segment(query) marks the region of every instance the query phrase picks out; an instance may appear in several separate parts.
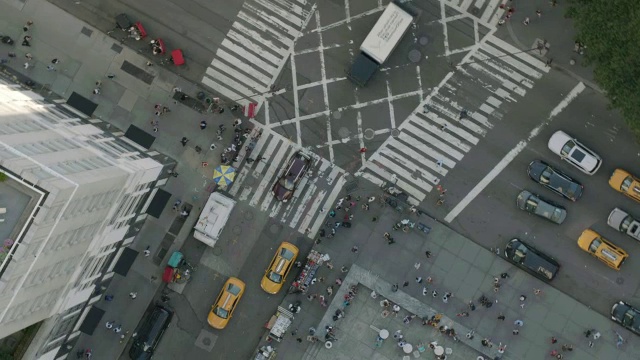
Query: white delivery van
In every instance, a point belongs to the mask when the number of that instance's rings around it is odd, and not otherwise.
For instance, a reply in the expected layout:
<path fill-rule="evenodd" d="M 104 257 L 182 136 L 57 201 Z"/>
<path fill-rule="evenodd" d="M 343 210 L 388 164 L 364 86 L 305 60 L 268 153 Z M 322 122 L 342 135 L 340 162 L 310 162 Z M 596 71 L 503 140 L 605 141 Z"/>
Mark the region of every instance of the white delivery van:
<path fill-rule="evenodd" d="M 213 192 L 210 196 L 202 211 L 198 220 L 194 227 L 194 238 L 206 244 L 211 247 L 214 247 L 224 227 L 227 222 L 232 211 L 236 203 L 236 201 L 221 194 L 222 193 Z"/>
<path fill-rule="evenodd" d="M 347 74 L 348 78 L 353 82 L 360 86 L 364 86 L 379 68 L 388 58 L 399 43 L 413 22 L 415 16 L 396 2 L 390 2 L 360 47 L 360 51 Z"/>

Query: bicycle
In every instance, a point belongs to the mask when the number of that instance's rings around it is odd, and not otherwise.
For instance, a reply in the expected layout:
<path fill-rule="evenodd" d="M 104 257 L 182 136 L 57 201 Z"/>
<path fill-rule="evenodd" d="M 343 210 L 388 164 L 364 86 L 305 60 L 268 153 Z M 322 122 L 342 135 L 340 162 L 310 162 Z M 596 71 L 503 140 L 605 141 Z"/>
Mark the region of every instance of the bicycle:
<path fill-rule="evenodd" d="M 615 333 L 617 337 L 617 341 L 616 344 L 617 348 L 618 348 L 623 345 L 623 344 L 625 341 L 623 337 L 616 331 L 614 329 L 614 333 Z"/>

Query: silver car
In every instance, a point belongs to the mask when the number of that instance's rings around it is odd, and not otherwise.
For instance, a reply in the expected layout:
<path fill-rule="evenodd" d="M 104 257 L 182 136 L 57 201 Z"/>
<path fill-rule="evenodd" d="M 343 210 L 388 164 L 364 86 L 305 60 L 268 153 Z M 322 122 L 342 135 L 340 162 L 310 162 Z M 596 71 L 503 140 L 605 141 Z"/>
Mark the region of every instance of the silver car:
<path fill-rule="evenodd" d="M 621 209 L 615 207 L 611 212 L 607 220 L 608 225 L 621 232 L 625 233 L 636 240 L 640 241 L 640 222 Z"/>
<path fill-rule="evenodd" d="M 558 224 L 562 224 L 568 214 L 565 208 L 528 191 L 524 189 L 517 197 L 517 205 L 520 209 L 539 216 Z"/>

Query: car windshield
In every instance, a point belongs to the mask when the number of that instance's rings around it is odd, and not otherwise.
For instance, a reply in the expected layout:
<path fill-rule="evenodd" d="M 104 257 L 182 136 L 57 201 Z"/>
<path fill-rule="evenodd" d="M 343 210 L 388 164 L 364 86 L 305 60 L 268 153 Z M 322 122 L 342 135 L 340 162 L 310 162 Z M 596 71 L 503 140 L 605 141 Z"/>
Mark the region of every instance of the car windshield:
<path fill-rule="evenodd" d="M 559 221 L 562 215 L 562 210 L 558 208 L 555 208 L 551 217 L 552 220 L 557 222 L 558 221 Z"/>
<path fill-rule="evenodd" d="M 229 312 L 220 306 L 216 306 L 214 310 L 214 312 L 217 316 L 221 318 L 226 319 L 228 318 Z"/>
<path fill-rule="evenodd" d="M 542 173 L 540 177 L 540 182 L 545 184 L 549 183 L 551 177 L 553 173 L 552 172 L 549 168 L 546 168 Z"/>
<path fill-rule="evenodd" d="M 279 274 L 273 271 L 270 271 L 268 275 L 268 279 L 275 283 L 280 283 L 282 280 L 282 276 Z"/>
<path fill-rule="evenodd" d="M 522 244 L 519 244 L 517 248 L 515 249 L 514 254 L 512 258 L 513 261 L 517 263 L 522 263 L 526 257 L 527 251 L 528 253 L 528 248 Z"/>
<path fill-rule="evenodd" d="M 284 177 L 282 178 L 281 178 L 279 182 L 281 186 L 290 191 L 293 191 L 295 188 L 295 182 L 292 180 L 295 178 Z"/>
<path fill-rule="evenodd" d="M 530 212 L 535 212 L 535 211 L 538 206 L 538 202 L 536 201 L 532 198 L 532 197 L 528 199 L 525 204 L 525 209 Z"/>
<path fill-rule="evenodd" d="M 623 319 L 622 320 L 623 325 L 629 327 L 633 327 L 635 320 L 636 315 L 638 315 L 632 310 L 634 309 L 629 309 L 624 315 Z"/>
<path fill-rule="evenodd" d="M 573 141 L 569 141 L 562 147 L 561 151 L 561 155 L 564 156 L 568 156 L 571 151 L 575 146 L 575 144 Z"/>
<path fill-rule="evenodd" d="M 599 238 L 595 238 L 591 243 L 589 247 L 589 251 L 593 253 L 595 253 L 602 243 L 600 239 Z"/>
<path fill-rule="evenodd" d="M 633 182 L 633 180 L 631 176 L 627 176 L 623 181 L 621 185 L 621 190 L 623 191 L 627 191 L 632 184 Z"/>
<path fill-rule="evenodd" d="M 626 216 L 623 220 L 620 225 L 620 231 L 626 232 L 630 225 L 633 221 L 634 219 L 630 216 Z"/>

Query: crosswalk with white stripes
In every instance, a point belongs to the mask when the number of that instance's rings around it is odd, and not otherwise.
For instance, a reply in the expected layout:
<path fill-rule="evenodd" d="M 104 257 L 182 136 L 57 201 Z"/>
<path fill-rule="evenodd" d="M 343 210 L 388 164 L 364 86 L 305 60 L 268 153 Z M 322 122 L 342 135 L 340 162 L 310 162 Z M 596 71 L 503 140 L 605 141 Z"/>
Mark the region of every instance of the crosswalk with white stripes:
<path fill-rule="evenodd" d="M 303 234 L 307 229 L 311 229 L 309 236 L 316 233 L 323 224 L 325 214 L 320 209 L 330 209 L 337 198 L 345 182 L 345 171 L 333 165 L 328 161 L 314 154 L 307 151 L 313 158 L 312 164 L 305 178 L 300 183 L 292 198 L 286 203 L 276 200 L 271 191 L 273 185 L 282 173 L 290 158 L 298 151 L 303 150 L 287 139 L 265 128 L 250 156 L 255 159 L 263 158 L 263 160 L 244 165 L 239 172 L 229 192 L 237 201 L 246 202 L 251 206 L 263 212 L 267 212 L 271 218 L 276 218 L 281 222 Z"/>
<path fill-rule="evenodd" d="M 505 9 L 500 7 L 501 4 L 509 5 L 509 0 L 445 0 L 447 5 L 471 16 L 475 16 L 482 23 L 495 25 L 498 21 L 505 13 Z"/>
<path fill-rule="evenodd" d="M 226 98 L 241 105 L 246 105 L 250 102 L 261 103 L 261 94 L 268 92 L 292 52 L 295 41 L 310 19 L 314 6 L 305 0 L 247 0 L 217 51 L 215 57 L 206 71 L 202 83 Z"/>
<path fill-rule="evenodd" d="M 493 127 L 493 122 L 503 117 L 500 108 L 503 104 L 519 101 L 550 68 L 540 60 L 527 52 L 523 52 L 491 34 L 472 52 L 463 65 L 447 76 L 398 128 L 398 135 L 390 137 L 367 160 L 361 169 L 355 174 L 380 185 L 392 178 L 396 186 L 406 192 L 413 203 L 419 203 L 440 181 Z M 462 101 L 477 104 L 474 109 L 466 106 Z M 467 114 L 461 116 L 464 109 Z"/>

